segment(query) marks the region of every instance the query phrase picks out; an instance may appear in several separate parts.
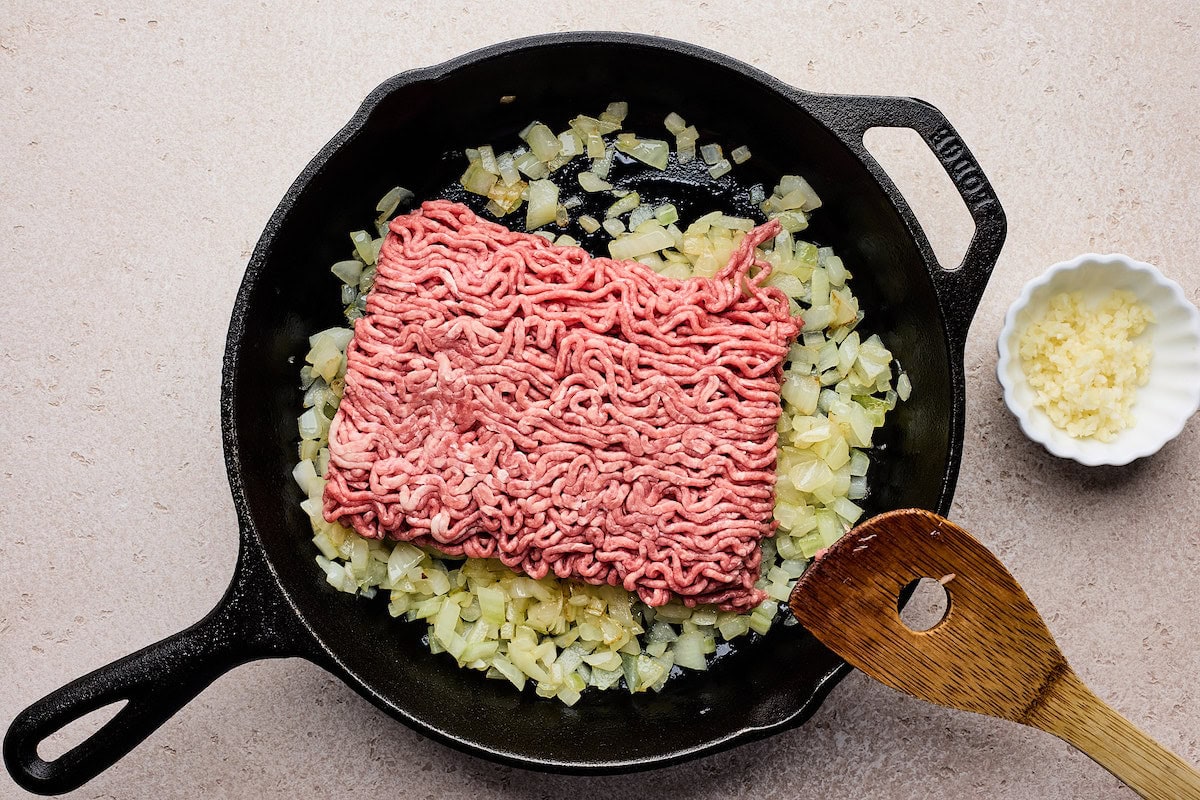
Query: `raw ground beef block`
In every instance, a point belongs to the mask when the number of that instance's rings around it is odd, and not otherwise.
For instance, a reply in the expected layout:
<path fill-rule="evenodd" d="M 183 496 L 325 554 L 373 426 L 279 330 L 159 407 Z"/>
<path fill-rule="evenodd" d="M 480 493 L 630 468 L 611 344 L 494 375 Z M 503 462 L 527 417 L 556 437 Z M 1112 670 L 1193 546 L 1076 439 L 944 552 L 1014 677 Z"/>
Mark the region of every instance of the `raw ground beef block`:
<path fill-rule="evenodd" d="M 775 222 L 749 232 L 727 267 L 713 279 L 668 280 L 640 263 L 599 258 L 479 219 L 464 205 L 437 200 L 393 221 L 379 256 L 377 279 L 349 346 L 345 395 L 331 427 L 324 515 L 368 537 L 407 540 L 455 555 L 494 558 L 537 579 L 549 573 L 594 584 L 622 585 L 653 606 L 677 596 L 689 605 L 712 603 L 729 610 L 748 610 L 766 597 L 753 587 L 759 571 L 761 538 L 773 531 L 774 475 L 783 360 L 799 326 L 780 291 L 759 286 L 767 265 L 750 278 L 755 246 L 778 232 Z"/>

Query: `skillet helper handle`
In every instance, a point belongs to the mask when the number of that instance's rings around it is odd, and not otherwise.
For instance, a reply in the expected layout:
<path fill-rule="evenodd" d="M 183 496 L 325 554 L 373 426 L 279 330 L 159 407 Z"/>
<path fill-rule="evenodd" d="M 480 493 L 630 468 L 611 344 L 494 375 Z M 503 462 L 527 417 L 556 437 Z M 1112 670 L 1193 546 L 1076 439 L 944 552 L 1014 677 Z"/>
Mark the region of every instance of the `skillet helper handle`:
<path fill-rule="evenodd" d="M 263 658 L 300 655 L 313 657 L 260 555 L 246 556 L 244 548 L 232 583 L 218 606 L 197 624 L 75 680 L 32 704 L 14 719 L 3 741 L 4 762 L 17 784 L 38 794 L 60 794 L 78 788 L 121 759 L 221 675 L 240 664 Z M 45 739 L 90 712 L 124 701 L 124 705 L 110 720 L 77 746 L 50 762 L 39 756 L 37 748 Z"/>
<path fill-rule="evenodd" d="M 1047 691 L 1042 703 L 1025 723 L 1059 737 L 1091 758 L 1147 800 L 1200 800 L 1200 773 L 1175 754 L 1155 741 L 1092 693 L 1072 672 L 1068 671 Z"/>
<path fill-rule="evenodd" d="M 963 200 L 975 225 L 975 231 L 960 265 L 935 269 L 932 278 L 943 309 L 951 338 L 960 352 L 965 345 L 968 327 L 981 299 L 1006 237 L 1007 221 L 994 190 L 973 155 L 942 113 L 930 104 L 914 98 L 870 96 L 818 95 L 806 98 L 803 105 L 831 130 L 865 163 L 876 163 L 864 146 L 863 137 L 869 129 L 879 127 L 903 127 L 917 132 L 939 161 Z M 936 260 L 924 237 L 916 236 L 932 262 Z"/>

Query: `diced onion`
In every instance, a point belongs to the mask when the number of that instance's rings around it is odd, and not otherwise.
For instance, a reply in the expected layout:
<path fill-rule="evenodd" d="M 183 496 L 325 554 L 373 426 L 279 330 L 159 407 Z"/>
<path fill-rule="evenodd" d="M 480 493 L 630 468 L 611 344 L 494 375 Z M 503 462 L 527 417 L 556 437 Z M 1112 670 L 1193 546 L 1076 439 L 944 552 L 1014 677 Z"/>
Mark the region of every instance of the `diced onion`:
<path fill-rule="evenodd" d="M 617 149 L 649 165 L 661 170 L 666 169 L 668 162 L 670 148 L 668 143 L 662 140 L 644 139 L 623 140 L 618 138 Z"/>
<path fill-rule="evenodd" d="M 497 175 L 483 168 L 478 161 L 470 164 L 460 180 L 463 186 L 469 191 L 476 194 L 487 196 L 498 179 Z"/>
<path fill-rule="evenodd" d="M 559 138 L 545 125 L 541 123 L 534 123 L 523 137 L 529 146 L 531 151 L 539 161 L 548 162 L 560 153 L 562 144 Z"/>
<path fill-rule="evenodd" d="M 400 205 L 410 203 L 415 197 L 414 193 L 406 188 L 401 186 L 396 186 L 387 192 L 378 202 L 376 206 L 376 210 L 380 215 L 380 219 L 385 219 L 390 217 Z"/>
<path fill-rule="evenodd" d="M 480 167 L 490 173 L 496 175 L 500 175 L 495 156 L 491 145 L 484 145 L 479 148 L 479 163 Z"/>
<path fill-rule="evenodd" d="M 677 222 L 679 218 L 678 212 L 675 206 L 671 204 L 664 204 L 655 208 L 653 213 L 656 220 L 661 224 L 665 226 Z"/>
<path fill-rule="evenodd" d="M 578 174 L 577 179 L 581 187 L 588 192 L 595 192 L 613 189 L 612 184 L 604 180 L 591 171 L 583 171 Z"/>
<path fill-rule="evenodd" d="M 513 154 L 508 151 L 497 156 L 497 166 L 501 179 L 505 185 L 513 185 L 520 181 L 519 173 L 514 162 L 515 160 Z"/>
<path fill-rule="evenodd" d="M 531 181 L 529 185 L 529 196 L 527 205 L 526 224 L 526 229 L 532 231 L 555 220 L 558 209 L 558 187 L 554 182 L 547 179 Z"/>
<path fill-rule="evenodd" d="M 788 351 L 777 430 L 776 535 L 761 542 L 763 573 L 756 584 L 768 598 L 746 615 L 684 606 L 678 599 L 656 609 L 636 603 L 624 589 L 518 576 L 494 560 L 442 560 L 409 543 L 368 541 L 344 526 L 324 520 L 321 501 L 329 460 L 328 429 L 345 387 L 346 349 L 353 335 L 352 328 L 332 328 L 313 335 L 301 374 L 304 411 L 296 421 L 301 440 L 293 476 L 305 495 L 301 508 L 311 521 L 317 563 L 334 589 L 367 597 L 386 591 L 388 614 L 426 625 L 429 649 L 519 688 L 533 680 L 536 694 L 572 705 L 586 687 L 611 688 L 623 681 L 629 692 L 659 691 L 675 668 L 705 669 L 719 641 L 770 631 L 808 559 L 842 535 L 863 513 L 860 501 L 868 496 L 868 446 L 889 410 L 912 392 L 908 376 L 897 369 L 894 389 L 892 356 L 877 335 L 864 338 L 855 330 L 863 315 L 847 283 L 851 273 L 833 251 L 795 238 L 821 200 L 802 177 L 784 176 L 769 196 L 761 183 L 750 188 L 748 199 L 784 229 L 756 255 L 772 268 L 765 285 L 785 292 L 791 309 L 803 318 L 804 330 Z M 534 122 L 520 133 L 528 145 L 497 153 L 490 144 L 469 150 L 463 187 L 487 198 L 486 210 L 499 218 L 526 205 L 526 227 L 548 241 L 571 246 L 576 239 L 559 231 L 535 230 L 554 222 L 563 227 L 583 201 L 578 195 L 564 199 L 549 176 L 573 158 L 591 158 L 591 168 L 574 174 L 585 192 L 610 191 L 615 199 L 602 223 L 590 214 L 577 217 L 584 233 L 608 232 L 612 257 L 634 259 L 675 280 L 717 274 L 755 221 L 714 211 L 679 226 L 679 212 L 672 204 L 643 204 L 637 192 L 609 177 L 617 149 L 661 169 L 668 164 L 669 143 L 626 132 L 614 137 L 626 118 L 628 105 L 617 102 L 595 118 L 580 115 L 559 135 Z M 388 216 L 413 195 L 397 186 L 378 203 L 377 237 L 365 230 L 353 233 L 354 258 L 334 264 L 349 321 L 363 316 Z M 682 166 L 696 159 L 698 132 L 676 113 L 664 119 Z M 701 147 L 706 168 L 718 178 L 750 156 L 744 144 L 724 156 L 719 143 Z M 435 532 L 449 523 L 440 515 L 432 521 Z"/>
<path fill-rule="evenodd" d="M 373 237 L 365 231 L 361 230 L 350 233 L 350 236 L 357 254 L 366 264 L 371 265 L 375 263 L 377 252 L 373 245 Z"/>
<path fill-rule="evenodd" d="M 678 135 L 687 127 L 687 123 L 681 116 L 674 112 L 670 112 L 664 120 L 664 125 L 669 132 L 674 135 Z"/>
<path fill-rule="evenodd" d="M 609 251 L 611 256 L 616 259 L 631 259 L 654 252 L 673 245 L 673 237 L 662 227 L 642 233 L 634 233 L 615 239 L 609 243 Z"/>
<path fill-rule="evenodd" d="M 637 192 L 629 192 L 611 205 L 606 211 L 606 218 L 611 219 L 634 209 L 640 204 L 640 198 Z"/>
<path fill-rule="evenodd" d="M 337 262 L 331 268 L 331 272 L 349 286 L 357 286 L 364 266 L 363 262 L 357 259 L 351 259 Z"/>
<path fill-rule="evenodd" d="M 644 223 L 654 219 L 654 210 L 651 206 L 643 204 L 634 209 L 630 216 L 628 224 L 628 229 L 635 230 Z"/>

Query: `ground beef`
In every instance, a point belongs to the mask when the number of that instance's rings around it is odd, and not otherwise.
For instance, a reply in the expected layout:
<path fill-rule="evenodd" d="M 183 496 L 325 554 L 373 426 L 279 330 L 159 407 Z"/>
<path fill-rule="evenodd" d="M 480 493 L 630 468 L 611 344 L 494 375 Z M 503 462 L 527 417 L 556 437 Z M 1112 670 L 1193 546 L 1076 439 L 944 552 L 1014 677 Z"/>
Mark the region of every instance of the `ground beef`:
<path fill-rule="evenodd" d="M 599 258 L 482 220 L 461 204 L 437 200 L 393 221 L 381 252 L 375 285 L 349 347 L 345 395 L 332 425 L 324 512 L 327 519 L 349 525 L 363 536 L 413 541 L 455 555 L 496 559 L 537 579 L 546 575 L 625 587 L 653 606 L 678 596 L 687 604 L 712 603 L 729 610 L 748 610 L 766 597 L 754 587 L 760 564 L 760 539 L 773 531 L 774 475 L 783 360 L 799 326 L 781 292 L 760 286 L 767 264 L 750 277 L 755 246 L 779 231 L 775 221 L 748 233 L 727 267 L 713 279 L 671 280 L 638 263 Z"/>

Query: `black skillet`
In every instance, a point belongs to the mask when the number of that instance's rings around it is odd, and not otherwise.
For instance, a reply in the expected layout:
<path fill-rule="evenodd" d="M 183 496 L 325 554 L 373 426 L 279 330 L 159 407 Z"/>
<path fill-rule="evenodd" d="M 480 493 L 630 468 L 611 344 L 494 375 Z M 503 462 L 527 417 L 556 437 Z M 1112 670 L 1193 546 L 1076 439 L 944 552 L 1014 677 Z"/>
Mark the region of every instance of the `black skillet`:
<path fill-rule="evenodd" d="M 35 703 L 15 718 L 4 741 L 4 760 L 17 783 L 32 791 L 53 795 L 79 786 L 116 762 L 225 671 L 259 658 L 302 657 L 325 667 L 397 720 L 468 753 L 533 769 L 585 773 L 620 772 L 662 766 L 767 736 L 802 724 L 849 668 L 799 627 L 781 627 L 732 649 L 710 671 L 673 680 L 661 694 L 590 693 L 574 708 L 524 694 L 426 651 L 418 627 L 391 620 L 380 604 L 336 592 L 323 581 L 290 471 L 296 457 L 297 367 L 310 333 L 338 322 L 337 288 L 327 266 L 347 254 L 346 232 L 370 223 L 375 199 L 399 182 L 423 197 L 450 194 L 464 166 L 461 148 L 489 143 L 512 147 L 517 130 L 537 118 L 560 130 L 576 113 L 597 113 L 614 99 L 630 102 L 629 129 L 653 137 L 667 111 L 677 111 L 701 129 L 703 141 L 749 145 L 754 157 L 713 186 L 694 164 L 659 174 L 622 163 L 614 170 L 650 200 L 673 200 L 685 217 L 715 208 L 751 214 L 745 187 L 792 171 L 806 176 L 825 201 L 806 236 L 836 248 L 850 268 L 870 329 L 880 332 L 911 378 L 914 395 L 893 414 L 874 454 L 868 512 L 912 506 L 947 512 L 959 468 L 964 422 L 963 350 L 967 330 L 1005 237 L 1005 216 L 977 163 L 945 118 L 933 106 L 908 98 L 815 95 L 794 89 L 738 61 L 688 44 L 631 34 L 583 33 L 533 37 L 487 48 L 431 68 L 404 73 L 382 84 L 304 170 L 275 210 L 253 254 L 234 307 L 223 367 L 222 420 L 227 467 L 240 525 L 240 554 L 231 587 L 212 613 L 183 632 L 88 674 Z M 977 229 L 962 263 L 955 271 L 940 267 L 907 203 L 862 145 L 864 131 L 877 126 L 915 129 L 938 157 L 969 209 Z M 53 762 L 41 760 L 36 748 L 46 737 L 90 711 L 118 701 L 129 701 L 102 729 Z"/>

